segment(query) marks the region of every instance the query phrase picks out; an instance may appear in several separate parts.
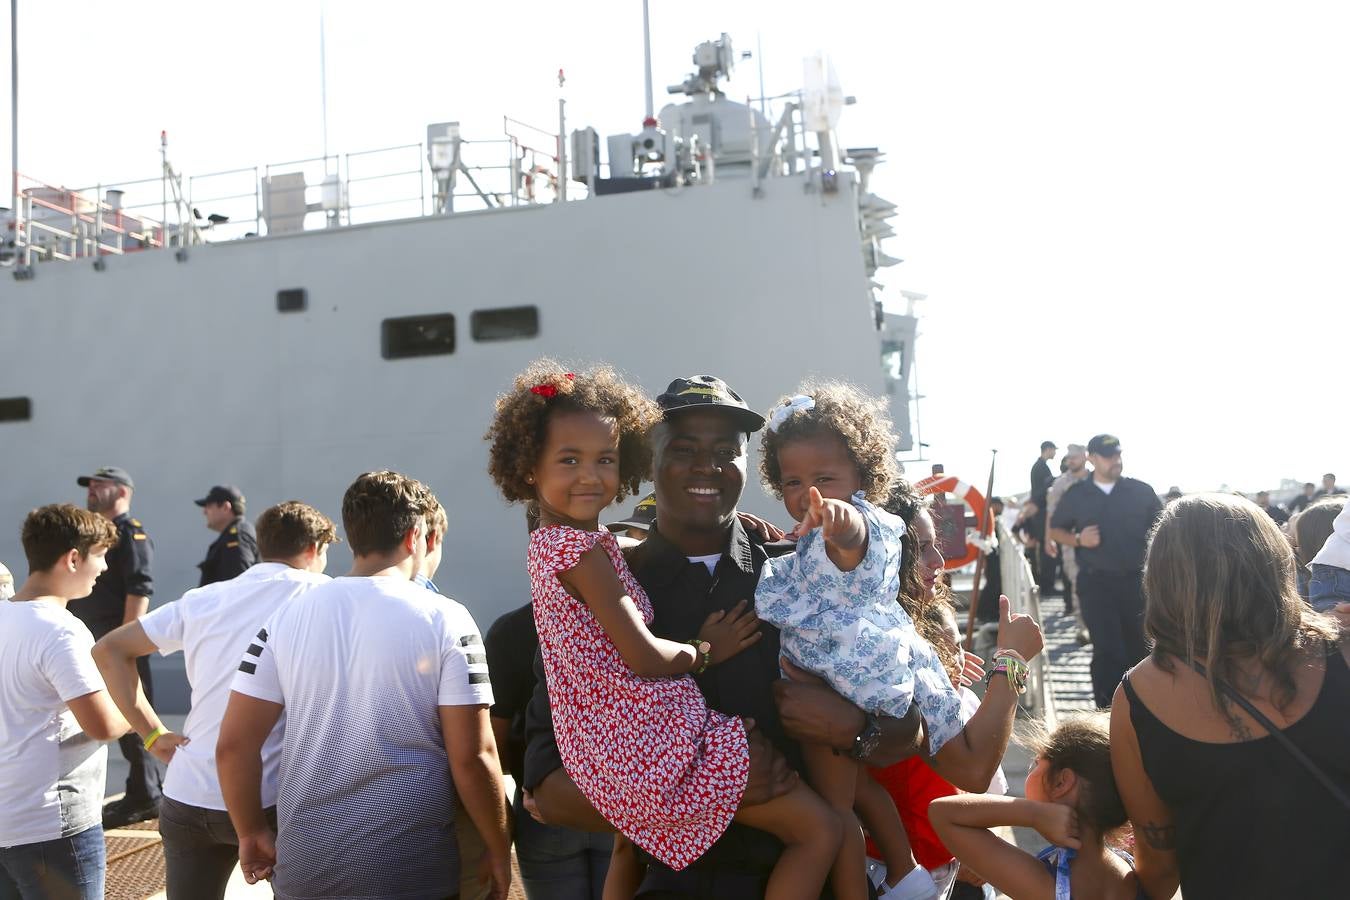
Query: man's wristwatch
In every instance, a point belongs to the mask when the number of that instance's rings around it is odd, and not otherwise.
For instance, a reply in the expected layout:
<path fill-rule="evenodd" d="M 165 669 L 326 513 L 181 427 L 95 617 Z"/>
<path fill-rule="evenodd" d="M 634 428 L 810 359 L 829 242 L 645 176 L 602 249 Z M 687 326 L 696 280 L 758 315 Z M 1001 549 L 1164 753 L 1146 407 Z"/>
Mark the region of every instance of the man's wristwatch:
<path fill-rule="evenodd" d="M 882 735 L 880 725 L 876 717 L 870 713 L 866 713 L 863 729 L 856 735 L 849 755 L 855 760 L 860 761 L 870 756 L 879 744 Z"/>

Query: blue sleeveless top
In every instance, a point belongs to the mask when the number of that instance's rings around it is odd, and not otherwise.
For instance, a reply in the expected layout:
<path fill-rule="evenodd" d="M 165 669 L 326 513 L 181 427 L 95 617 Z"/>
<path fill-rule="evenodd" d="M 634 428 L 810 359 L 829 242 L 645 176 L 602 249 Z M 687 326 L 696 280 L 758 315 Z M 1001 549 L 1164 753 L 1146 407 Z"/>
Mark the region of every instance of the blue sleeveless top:
<path fill-rule="evenodd" d="M 1055 878 L 1054 900 L 1071 900 L 1070 863 L 1077 853 L 1074 849 L 1051 845 L 1044 849 L 1037 857 Z M 1107 848 L 1128 863 L 1133 870 L 1134 860 L 1129 854 L 1114 848 Z M 1149 900 L 1141 887 L 1136 894 L 1137 900 Z"/>

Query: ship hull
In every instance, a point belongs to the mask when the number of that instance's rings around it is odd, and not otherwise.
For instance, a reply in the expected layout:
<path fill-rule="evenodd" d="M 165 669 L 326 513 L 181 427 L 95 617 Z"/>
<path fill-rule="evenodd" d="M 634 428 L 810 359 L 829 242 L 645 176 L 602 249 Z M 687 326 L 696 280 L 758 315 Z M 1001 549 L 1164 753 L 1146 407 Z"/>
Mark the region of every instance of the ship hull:
<path fill-rule="evenodd" d="M 392 467 L 428 482 L 445 504 L 450 524 L 438 585 L 468 606 L 482 627 L 528 599 L 523 512 L 502 502 L 486 474 L 485 433 L 496 396 L 531 358 L 548 355 L 578 366 L 594 361 L 610 362 L 655 395 L 673 377 L 707 372 L 722 377 L 760 411 L 808 377 L 839 378 L 908 403 L 881 369 L 882 340 L 860 252 L 855 183 L 843 172 L 838 193 L 822 194 L 805 176 L 768 179 L 756 193 L 747 180 L 561 204 L 423 218 L 105 258 L 101 272 L 88 261 L 38 264 L 31 280 L 0 283 L 0 397 L 31 397 L 31 420 L 0 423 L 0 454 L 5 462 L 0 559 L 22 571 L 18 524 L 27 510 L 44 503 L 83 499 L 74 479 L 101 465 L 122 465 L 137 479 L 133 510 L 155 541 L 156 605 L 197 584 L 197 565 L 212 537 L 193 501 L 215 483 L 233 483 L 245 490 L 251 517 L 281 499 L 304 499 L 339 522 L 342 491 L 362 471 Z M 388 360 L 382 356 L 382 322 L 389 317 L 453 313 L 456 347 L 451 354 Z M 539 334 L 516 340 L 474 341 L 470 325 L 475 310 L 537 306 Z M 783 510 L 757 487 L 757 456 L 752 454 L 744 507 L 781 522 Z M 304 311 L 278 312 L 277 291 L 305 291 Z M 341 545 L 330 556 L 329 573 L 345 571 L 351 557 Z"/>

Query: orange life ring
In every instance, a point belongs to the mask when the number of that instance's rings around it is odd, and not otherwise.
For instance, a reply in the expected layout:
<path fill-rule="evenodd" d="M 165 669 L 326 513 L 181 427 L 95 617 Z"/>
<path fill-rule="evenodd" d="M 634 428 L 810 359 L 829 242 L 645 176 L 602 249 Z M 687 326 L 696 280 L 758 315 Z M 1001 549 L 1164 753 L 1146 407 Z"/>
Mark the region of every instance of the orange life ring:
<path fill-rule="evenodd" d="M 987 534 L 990 523 L 986 519 L 986 498 L 974 487 L 953 476 L 942 474 L 928 477 L 913 485 L 921 493 L 927 495 L 949 493 L 958 497 L 970 507 L 980 525 L 981 534 Z M 977 545 L 968 541 L 966 547 L 966 553 L 960 557 L 946 559 L 944 569 L 955 569 L 976 561 L 981 553 Z"/>
<path fill-rule="evenodd" d="M 540 176 L 545 176 L 550 189 L 557 190 L 555 177 L 549 169 L 542 165 L 536 165 L 526 172 L 523 179 L 525 183 L 527 200 L 533 202 L 535 198 L 535 179 Z"/>

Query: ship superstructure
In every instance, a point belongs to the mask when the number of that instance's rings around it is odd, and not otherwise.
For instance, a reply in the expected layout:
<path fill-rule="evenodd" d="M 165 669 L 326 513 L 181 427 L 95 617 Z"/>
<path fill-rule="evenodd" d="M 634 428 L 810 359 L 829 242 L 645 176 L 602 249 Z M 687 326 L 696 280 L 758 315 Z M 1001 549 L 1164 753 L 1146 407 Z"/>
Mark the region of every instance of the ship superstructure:
<path fill-rule="evenodd" d="M 610 362 L 656 395 L 673 377 L 707 372 L 721 376 L 761 410 L 808 377 L 843 379 L 890 398 L 893 417 L 910 449 L 910 381 L 916 322 L 913 312 L 884 312 L 873 275 L 895 261 L 881 250 L 895 207 L 869 191 L 877 149 L 838 149 L 832 127 L 846 102 L 820 63 L 813 85 L 760 106 L 732 102 L 719 87 L 734 58 L 726 35 L 695 51 L 696 73 L 676 88 L 683 96 L 631 133 L 600 138 L 592 128 L 542 133 L 505 119 L 503 139 L 466 141 L 455 122 L 432 125 L 423 145 L 189 178 L 172 170 L 166 152 L 161 177 L 138 184 L 75 190 L 28 182 L 22 193 L 10 278 L 0 279 L 0 450 L 7 474 L 0 489 L 0 558 L 13 568 L 22 559 L 17 522 L 41 503 L 82 498 L 74 477 L 106 463 L 126 467 L 138 482 L 132 508 L 156 542 L 156 602 L 173 599 L 197 582 L 196 566 L 211 538 L 192 499 L 217 482 L 241 485 L 253 516 L 279 500 L 302 498 L 338 520 L 343 488 L 361 471 L 392 467 L 429 482 L 449 511 L 450 527 L 438 584 L 469 606 L 482 626 L 527 600 L 524 515 L 500 501 L 486 475 L 485 431 L 497 393 L 533 357 Z M 759 491 L 752 458 L 745 507 L 780 521 L 783 509 Z M 344 571 L 347 559 L 338 548 L 329 572 Z"/>

